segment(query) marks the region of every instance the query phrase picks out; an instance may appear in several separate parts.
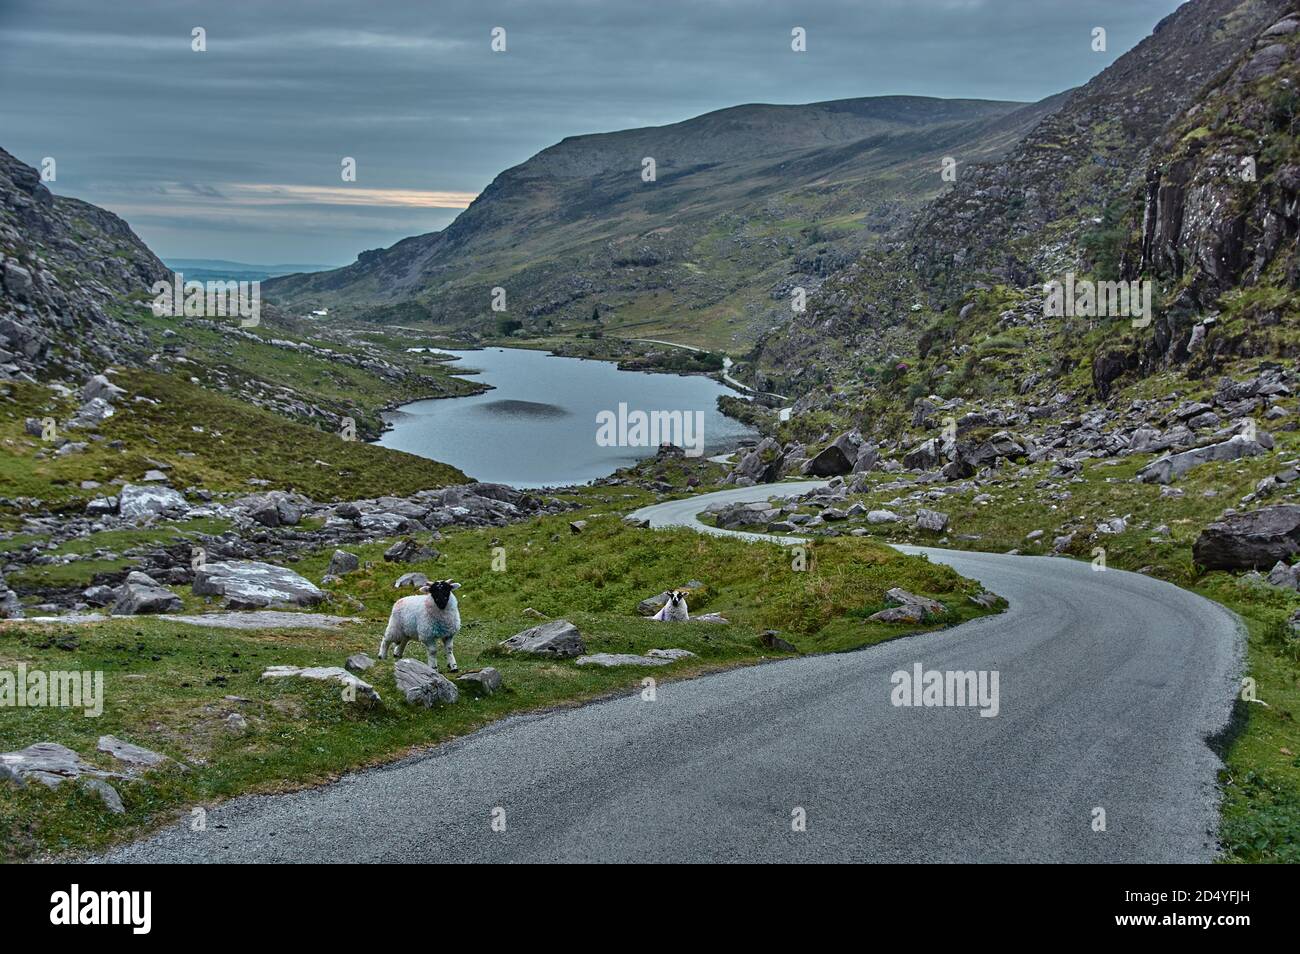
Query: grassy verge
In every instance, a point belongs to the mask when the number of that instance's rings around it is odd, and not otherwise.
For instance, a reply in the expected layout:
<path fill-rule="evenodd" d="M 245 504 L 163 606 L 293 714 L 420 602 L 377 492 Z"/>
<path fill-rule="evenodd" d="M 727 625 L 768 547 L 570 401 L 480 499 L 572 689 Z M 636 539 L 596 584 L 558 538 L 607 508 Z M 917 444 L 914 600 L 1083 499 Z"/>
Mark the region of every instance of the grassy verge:
<path fill-rule="evenodd" d="M 980 588 L 947 568 L 861 540 L 836 540 L 814 547 L 808 571 L 794 572 L 786 550 L 697 535 L 689 530 L 651 531 L 630 529 L 615 516 L 592 516 L 581 536 L 570 533 L 567 517 L 544 519 L 507 528 L 449 532 L 436 562 L 400 566 L 382 562 L 383 541 L 358 549 L 364 567 L 332 586 L 334 609 L 357 612 L 361 620 L 340 631 L 230 631 L 135 617 L 82 628 L 12 624 L 0 629 L 0 668 L 97 669 L 105 673 L 107 702 L 101 718 L 61 709 L 7 709 L 0 721 L 0 751 L 44 740 L 62 742 L 104 768 L 110 763 L 94 751 L 97 737 L 108 732 L 166 754 L 190 767 L 163 769 L 119 786 L 127 811 L 117 816 L 73 783 L 52 791 L 34 783 L 22 791 L 0 784 L 0 854 L 12 862 L 50 851 L 96 849 L 154 827 L 192 808 L 242 793 L 275 791 L 328 780 L 342 773 L 466 733 L 505 715 L 640 689 L 641 678 L 674 679 L 781 655 L 761 646 L 758 633 L 775 628 L 804 652 L 848 651 L 919 629 L 866 622 L 865 616 L 884 606 L 884 592 L 894 585 L 936 597 L 953 609 L 937 626 L 953 624 L 985 613 L 967 599 Z M 504 691 L 484 699 L 465 692 L 457 704 L 432 710 L 408 706 L 395 689 L 391 662 L 381 662 L 366 675 L 384 699 L 377 707 L 343 703 L 334 685 L 258 680 L 264 668 L 273 664 L 337 665 L 356 650 L 374 653 L 399 575 L 410 570 L 458 578 L 464 626 L 456 650 L 463 671 L 491 664 L 502 672 Z M 496 643 L 538 621 L 523 613 L 530 607 L 548 616 L 569 618 L 581 629 L 589 652 L 643 653 L 651 648 L 684 647 L 698 656 L 657 669 L 577 667 L 576 663 L 499 655 Z M 643 597 L 694 578 L 705 584 L 692 597 L 693 612 L 721 612 L 730 625 L 693 622 L 669 627 L 638 616 L 634 607 Z M 311 579 L 323 574 L 329 555 L 321 552 L 295 566 Z M 225 722 L 232 712 L 244 716 L 249 728 L 237 734 Z"/>

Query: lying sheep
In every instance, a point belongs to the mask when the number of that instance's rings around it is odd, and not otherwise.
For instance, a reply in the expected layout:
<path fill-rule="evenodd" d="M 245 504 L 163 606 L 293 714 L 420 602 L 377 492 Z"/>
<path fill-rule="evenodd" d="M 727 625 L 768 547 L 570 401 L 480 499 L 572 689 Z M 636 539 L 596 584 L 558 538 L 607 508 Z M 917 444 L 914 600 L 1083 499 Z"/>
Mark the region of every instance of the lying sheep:
<path fill-rule="evenodd" d="M 448 579 L 425 584 L 419 588 L 419 595 L 404 597 L 395 602 L 378 651 L 379 659 L 385 659 L 387 647 L 393 647 L 393 658 L 401 658 L 407 641 L 416 636 L 426 647 L 429 667 L 438 670 L 436 641 L 441 640 L 444 645 L 448 669 L 453 673 L 458 670 L 453 650 L 453 641 L 461 626 L 457 601 L 452 591 L 461 585 Z"/>
<path fill-rule="evenodd" d="M 685 597 L 685 591 L 679 590 L 673 590 L 668 593 L 668 600 L 660 610 L 652 618 L 659 621 L 684 622 L 689 620 L 688 606 Z"/>

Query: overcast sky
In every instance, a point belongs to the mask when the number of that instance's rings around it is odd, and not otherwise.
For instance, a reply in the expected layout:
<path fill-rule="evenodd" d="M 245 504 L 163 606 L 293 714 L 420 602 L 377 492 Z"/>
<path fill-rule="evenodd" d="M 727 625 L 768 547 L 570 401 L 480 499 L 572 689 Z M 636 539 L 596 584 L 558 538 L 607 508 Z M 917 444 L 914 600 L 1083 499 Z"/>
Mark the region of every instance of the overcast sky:
<path fill-rule="evenodd" d="M 566 136 L 679 121 L 710 110 L 749 102 L 790 103 L 893 94 L 1033 101 L 1086 81 L 1144 37 L 1179 0 L 565 0 L 423 0 L 39 0 L 0 0 L 0 146 L 33 166 L 52 156 L 58 165 L 54 192 L 82 198 L 120 213 L 162 257 L 224 258 L 257 263 L 347 264 L 361 251 L 442 227 L 501 171 Z M 357 159 L 357 182 L 343 183 L 339 163 L 345 155 Z M 791 28 L 807 30 L 807 53 L 791 51 Z M 1091 30 L 1106 28 L 1108 51 L 1091 50 Z M 506 53 L 491 51 L 493 27 L 506 29 Z M 191 50 L 194 27 L 206 30 L 206 53 Z"/>

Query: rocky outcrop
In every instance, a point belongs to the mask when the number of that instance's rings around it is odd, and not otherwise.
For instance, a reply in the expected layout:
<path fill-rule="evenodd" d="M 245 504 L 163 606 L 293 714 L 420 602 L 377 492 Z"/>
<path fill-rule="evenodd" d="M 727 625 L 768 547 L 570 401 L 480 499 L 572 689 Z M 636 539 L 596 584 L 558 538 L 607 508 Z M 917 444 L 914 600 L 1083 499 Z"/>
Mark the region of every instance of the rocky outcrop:
<path fill-rule="evenodd" d="M 118 515 L 124 520 L 130 521 L 158 516 L 183 516 L 190 508 L 183 495 L 169 487 L 154 485 L 140 485 L 126 484 L 118 494 Z"/>
<path fill-rule="evenodd" d="M 43 376 L 52 364 L 82 378 L 96 374 L 104 365 L 141 362 L 148 355 L 148 339 L 142 330 L 115 317 L 112 307 L 128 294 L 146 292 L 154 282 L 169 277 L 170 272 L 118 216 L 79 200 L 53 195 L 41 180 L 41 174 L 0 148 L 0 379 Z M 106 391 L 89 394 L 83 400 L 111 398 L 111 383 Z"/>
<path fill-rule="evenodd" d="M 224 597 L 228 609 L 258 609 L 268 607 L 310 607 L 324 600 L 326 595 L 311 582 L 290 570 L 258 561 L 232 561 L 226 562 L 206 563 L 195 571 L 192 589 L 195 595 Z"/>
<path fill-rule="evenodd" d="M 1227 441 L 1196 448 L 1176 454 L 1162 456 L 1144 467 L 1137 473 L 1140 480 L 1149 483 L 1169 484 L 1192 469 L 1211 462 L 1231 461 L 1266 453 L 1273 443 L 1268 434 L 1259 433 L 1259 440 L 1252 440 L 1241 434 L 1235 435 Z"/>
<path fill-rule="evenodd" d="M 1263 569 L 1271 567 L 1280 561 L 1287 561 L 1300 552 L 1300 505 L 1279 505 L 1243 513 L 1233 514 L 1206 526 L 1194 544 L 1193 554 L 1196 564 L 1210 570 Z"/>
<path fill-rule="evenodd" d="M 112 610 L 112 615 L 134 615 L 178 612 L 182 607 L 182 602 L 179 597 L 145 574 L 136 571 L 129 574 L 125 583 L 118 588 Z"/>

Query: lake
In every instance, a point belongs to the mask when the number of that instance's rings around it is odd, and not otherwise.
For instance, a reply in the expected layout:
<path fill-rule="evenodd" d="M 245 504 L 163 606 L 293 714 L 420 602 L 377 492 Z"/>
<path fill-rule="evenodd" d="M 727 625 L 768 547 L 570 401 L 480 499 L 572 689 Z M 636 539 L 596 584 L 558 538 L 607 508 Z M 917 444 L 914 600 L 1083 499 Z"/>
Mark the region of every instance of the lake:
<path fill-rule="evenodd" d="M 478 480 L 533 487 L 579 484 L 611 474 L 617 469 L 657 453 L 656 429 L 646 425 L 645 417 L 657 411 L 659 437 L 681 436 L 673 442 L 702 448 L 710 456 L 734 449 L 742 438 L 756 436 L 752 429 L 719 413 L 716 406 L 717 396 L 736 393 L 709 377 L 621 371 L 611 362 L 552 356 L 539 350 L 492 348 L 473 351 L 448 351 L 460 360 L 449 365 L 464 372 L 481 371 L 468 379 L 492 385 L 494 389 L 473 396 L 412 402 L 384 416 L 391 426 L 377 444 L 452 464 Z M 663 412 L 683 412 L 673 420 Z"/>

